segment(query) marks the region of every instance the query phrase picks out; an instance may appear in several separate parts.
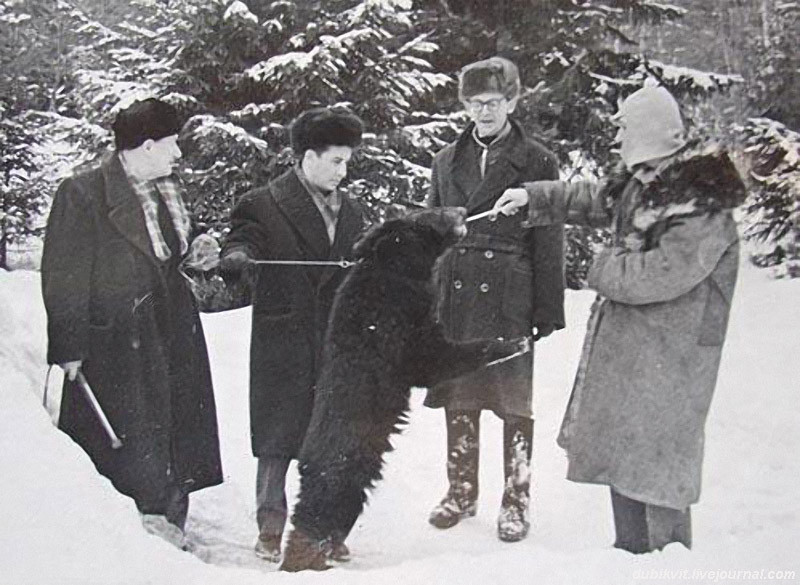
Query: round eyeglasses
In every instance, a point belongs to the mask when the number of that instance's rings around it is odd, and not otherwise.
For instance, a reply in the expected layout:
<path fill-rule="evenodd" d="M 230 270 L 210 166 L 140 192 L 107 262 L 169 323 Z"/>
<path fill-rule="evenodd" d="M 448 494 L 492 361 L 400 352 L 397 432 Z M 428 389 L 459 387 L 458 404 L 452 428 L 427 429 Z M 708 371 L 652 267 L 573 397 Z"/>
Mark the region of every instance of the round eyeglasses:
<path fill-rule="evenodd" d="M 485 109 L 487 112 L 492 113 L 496 112 L 505 101 L 505 98 L 494 98 L 496 99 L 484 100 L 470 100 L 466 101 L 466 109 L 472 113 L 480 113 Z"/>

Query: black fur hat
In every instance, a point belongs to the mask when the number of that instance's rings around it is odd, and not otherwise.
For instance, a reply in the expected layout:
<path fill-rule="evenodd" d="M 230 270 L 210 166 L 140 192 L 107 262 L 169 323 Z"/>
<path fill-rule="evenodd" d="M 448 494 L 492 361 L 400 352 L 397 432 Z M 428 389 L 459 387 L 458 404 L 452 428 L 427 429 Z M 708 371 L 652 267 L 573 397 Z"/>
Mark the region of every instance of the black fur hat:
<path fill-rule="evenodd" d="M 306 151 L 310 149 L 319 152 L 331 146 L 346 146 L 354 149 L 360 144 L 364 127 L 360 118 L 354 114 L 346 111 L 322 107 L 308 110 L 299 115 L 291 126 L 290 134 L 292 147 L 297 157 L 302 157 Z"/>
<path fill-rule="evenodd" d="M 521 89 L 521 83 L 517 66 L 509 60 L 502 57 L 494 57 L 465 66 L 462 70 L 459 77 L 459 99 L 463 102 L 478 94 L 490 92 L 497 92 L 502 94 L 509 100 L 519 96 Z"/>
<path fill-rule="evenodd" d="M 112 125 L 117 150 L 128 150 L 136 148 L 149 139 L 158 140 L 179 133 L 181 128 L 176 109 L 167 103 L 155 98 L 150 98 L 137 101 L 118 113 Z"/>

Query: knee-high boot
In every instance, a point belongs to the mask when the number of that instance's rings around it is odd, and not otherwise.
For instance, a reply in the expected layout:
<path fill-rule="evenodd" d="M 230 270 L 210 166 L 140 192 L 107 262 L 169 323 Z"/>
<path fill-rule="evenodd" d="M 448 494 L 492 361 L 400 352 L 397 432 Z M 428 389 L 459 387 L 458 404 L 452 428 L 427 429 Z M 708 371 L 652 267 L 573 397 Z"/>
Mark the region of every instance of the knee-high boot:
<path fill-rule="evenodd" d="M 528 516 L 530 496 L 532 443 L 533 437 L 533 420 L 521 417 L 507 417 L 504 422 L 504 470 L 505 482 L 500 513 L 497 520 L 498 536 L 504 542 L 516 542 L 526 538 L 530 526 Z"/>
<path fill-rule="evenodd" d="M 480 411 L 452 411 L 446 410 L 448 451 L 447 460 L 448 492 L 438 505 L 431 512 L 429 522 L 435 527 L 445 529 L 456 525 L 462 518 L 474 516 L 476 512 L 476 505 L 478 494 L 479 432 Z"/>

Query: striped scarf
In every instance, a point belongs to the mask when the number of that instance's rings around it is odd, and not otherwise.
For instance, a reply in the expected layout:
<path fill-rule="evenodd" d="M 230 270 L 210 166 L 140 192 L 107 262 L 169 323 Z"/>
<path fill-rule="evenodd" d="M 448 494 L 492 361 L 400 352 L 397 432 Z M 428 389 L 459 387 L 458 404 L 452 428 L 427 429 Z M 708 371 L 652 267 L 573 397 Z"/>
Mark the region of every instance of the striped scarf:
<path fill-rule="evenodd" d="M 128 179 L 141 204 L 144 214 L 146 226 L 156 257 L 163 262 L 169 259 L 172 253 L 163 236 L 158 219 L 158 197 L 165 203 L 180 243 L 180 255 L 185 254 L 188 248 L 190 225 L 189 215 L 183 200 L 181 187 L 176 176 L 172 175 L 150 181 L 142 181 L 128 174 Z"/>

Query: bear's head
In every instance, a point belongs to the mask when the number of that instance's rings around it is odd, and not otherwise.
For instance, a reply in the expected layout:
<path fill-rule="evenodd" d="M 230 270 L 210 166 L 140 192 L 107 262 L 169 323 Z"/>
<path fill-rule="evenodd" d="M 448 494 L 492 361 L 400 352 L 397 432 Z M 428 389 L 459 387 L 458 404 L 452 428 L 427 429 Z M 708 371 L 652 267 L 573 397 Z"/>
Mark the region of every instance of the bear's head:
<path fill-rule="evenodd" d="M 402 217 L 389 219 L 383 223 L 375 226 L 366 232 L 353 248 L 355 258 L 368 262 L 383 269 L 390 270 L 399 275 L 417 279 L 429 279 L 437 259 L 451 246 L 466 235 L 466 209 L 462 207 L 440 207 L 411 212 Z"/>

